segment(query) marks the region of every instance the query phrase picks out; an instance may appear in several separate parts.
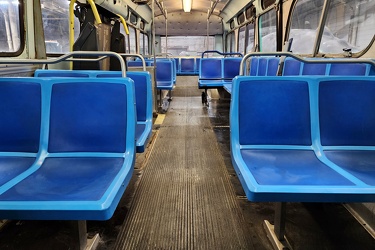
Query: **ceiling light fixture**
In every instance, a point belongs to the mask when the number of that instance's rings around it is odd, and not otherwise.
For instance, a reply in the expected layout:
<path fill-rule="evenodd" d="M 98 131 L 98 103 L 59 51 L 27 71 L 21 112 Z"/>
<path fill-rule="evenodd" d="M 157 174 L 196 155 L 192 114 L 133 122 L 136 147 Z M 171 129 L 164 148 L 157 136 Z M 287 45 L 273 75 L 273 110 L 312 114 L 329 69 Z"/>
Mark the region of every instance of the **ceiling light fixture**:
<path fill-rule="evenodd" d="M 184 12 L 189 12 L 191 11 L 192 1 L 193 0 L 182 0 L 183 4 L 183 8 Z"/>

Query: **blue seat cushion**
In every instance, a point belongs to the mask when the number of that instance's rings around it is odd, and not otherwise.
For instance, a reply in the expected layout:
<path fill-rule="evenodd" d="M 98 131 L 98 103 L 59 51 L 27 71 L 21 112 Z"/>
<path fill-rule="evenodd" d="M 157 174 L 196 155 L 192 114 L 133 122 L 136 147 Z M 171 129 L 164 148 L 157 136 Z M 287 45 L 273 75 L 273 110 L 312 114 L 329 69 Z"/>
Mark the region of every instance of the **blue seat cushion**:
<path fill-rule="evenodd" d="M 124 158 L 112 158 L 94 157 L 90 158 L 82 157 L 74 158 L 47 158 L 39 170 L 32 174 L 12 188 L 0 196 L 1 201 L 91 201 L 97 201 L 101 199 L 115 177 L 119 172 L 124 162 Z"/>
<path fill-rule="evenodd" d="M 29 168 L 30 168 L 35 161 L 36 157 L 17 157 L 1 156 L 0 159 L 0 187 L 4 184 L 17 176 L 22 173 Z"/>
<path fill-rule="evenodd" d="M 252 150 L 248 150 L 241 150 L 241 154 L 245 163 L 259 185 L 294 185 L 291 189 L 295 188 L 297 190 L 299 185 L 311 185 L 315 186 L 326 185 L 355 185 L 318 160 L 313 150 L 292 150 L 270 149 L 264 150 L 256 149 Z"/>
<path fill-rule="evenodd" d="M 344 169 L 349 172 L 357 178 L 369 185 L 375 186 L 375 152 L 372 150 L 367 151 L 355 150 L 325 150 L 324 152 L 329 160 L 330 160 Z"/>

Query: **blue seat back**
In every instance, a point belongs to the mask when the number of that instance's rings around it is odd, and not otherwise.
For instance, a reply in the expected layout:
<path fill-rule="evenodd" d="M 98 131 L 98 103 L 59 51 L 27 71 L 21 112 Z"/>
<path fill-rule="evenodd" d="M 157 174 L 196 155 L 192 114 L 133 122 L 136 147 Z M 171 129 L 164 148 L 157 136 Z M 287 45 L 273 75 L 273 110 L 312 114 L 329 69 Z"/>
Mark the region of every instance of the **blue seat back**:
<path fill-rule="evenodd" d="M 327 64 L 325 63 L 305 63 L 303 64 L 302 75 L 326 75 L 326 70 Z"/>
<path fill-rule="evenodd" d="M 346 77 L 339 80 L 329 80 L 321 81 L 319 88 L 319 115 L 321 139 L 322 146 L 375 146 L 375 113 L 373 109 L 375 106 L 375 81 L 363 76 L 363 80 Z"/>
<path fill-rule="evenodd" d="M 56 81 L 52 88 L 50 110 L 50 119 L 48 149 L 49 152 L 115 152 L 122 153 L 126 151 L 126 134 L 128 125 L 127 116 L 127 98 L 133 94 L 127 92 L 126 86 L 122 84 L 114 83 L 115 79 L 107 82 L 101 79 L 97 79 L 91 78 L 83 83 L 73 79 L 65 79 L 64 84 L 59 84 L 60 79 L 56 78 Z M 118 79 L 118 82 L 129 82 L 133 80 L 127 78 L 122 79 Z"/>
<path fill-rule="evenodd" d="M 175 63 L 176 67 L 176 72 L 179 73 L 181 71 L 180 58 L 174 58 Z"/>
<path fill-rule="evenodd" d="M 192 73 L 195 71 L 195 67 L 194 58 L 181 58 L 181 73 L 187 72 Z"/>
<path fill-rule="evenodd" d="M 42 106 L 41 99 L 41 88 L 39 83 L 29 78 L 25 79 L 21 78 L 0 78 L 0 98 L 1 102 L 0 109 L 0 151 L 7 152 L 27 152 L 38 153 L 39 148 L 41 125 Z"/>
<path fill-rule="evenodd" d="M 195 72 L 198 73 L 199 73 L 200 67 L 200 63 L 201 59 L 200 58 L 196 58 L 195 61 Z"/>
<path fill-rule="evenodd" d="M 200 61 L 200 65 L 199 78 L 202 79 L 220 79 L 222 76 L 222 59 L 220 58 L 202 58 Z"/>
<path fill-rule="evenodd" d="M 224 58 L 223 61 L 223 78 L 226 79 L 232 79 L 236 76 L 239 75 L 240 66 L 242 58 Z"/>
<path fill-rule="evenodd" d="M 266 76 L 267 72 L 268 58 L 264 57 L 260 57 L 258 63 L 258 67 L 257 76 Z"/>
<path fill-rule="evenodd" d="M 152 111 L 148 110 L 152 105 L 152 100 L 151 88 L 151 77 L 149 72 L 143 71 L 131 71 L 127 72 L 127 76 L 133 80 L 135 84 L 136 107 L 137 115 L 137 121 L 145 121 L 149 119 Z M 60 70 L 36 70 L 34 75 L 37 77 L 75 77 L 76 74 L 79 77 L 110 78 L 114 77 L 117 78 L 122 78 L 122 73 L 118 71 L 98 71 L 94 70 L 90 71 L 80 71 L 76 70 L 72 71 Z"/>
<path fill-rule="evenodd" d="M 286 58 L 284 62 L 283 75 L 286 76 L 293 76 L 300 75 L 300 71 L 302 63 L 299 61 L 292 58 Z"/>
<path fill-rule="evenodd" d="M 156 81 L 173 81 L 173 65 L 172 61 L 168 60 L 157 60 L 156 63 Z"/>
<path fill-rule="evenodd" d="M 238 124 L 238 129 L 239 143 L 242 145 L 311 145 L 310 111 L 308 82 L 296 78 L 287 80 L 283 78 L 277 77 L 267 78 L 250 76 L 235 78 L 233 81 L 231 111 L 238 112 L 231 124 Z M 266 93 L 274 93 L 271 95 Z"/>
<path fill-rule="evenodd" d="M 257 76 L 258 72 L 259 58 L 257 57 L 253 57 L 251 58 L 250 67 L 250 73 L 249 71 L 250 76 Z"/>
<path fill-rule="evenodd" d="M 331 63 L 330 68 L 329 75 L 348 76 L 362 76 L 366 75 L 366 73 L 367 65 L 365 64 L 352 63 L 340 64 L 336 63 L 338 64 Z"/>
<path fill-rule="evenodd" d="M 134 71 L 126 72 L 126 76 L 133 80 L 135 84 L 134 86 L 135 88 L 136 103 L 137 121 L 145 121 L 150 118 L 149 115 L 150 111 L 148 111 L 148 106 L 152 107 L 152 103 L 147 102 L 151 102 L 152 94 L 150 93 L 151 89 L 151 77 L 149 72 L 143 71 L 136 72 Z M 100 78 L 106 78 L 117 77 L 122 77 L 121 72 L 112 72 L 100 73 L 100 70 L 96 77 Z"/>
<path fill-rule="evenodd" d="M 279 58 L 277 57 L 272 57 L 268 59 L 267 70 L 267 76 L 276 76 L 277 74 L 279 63 Z"/>

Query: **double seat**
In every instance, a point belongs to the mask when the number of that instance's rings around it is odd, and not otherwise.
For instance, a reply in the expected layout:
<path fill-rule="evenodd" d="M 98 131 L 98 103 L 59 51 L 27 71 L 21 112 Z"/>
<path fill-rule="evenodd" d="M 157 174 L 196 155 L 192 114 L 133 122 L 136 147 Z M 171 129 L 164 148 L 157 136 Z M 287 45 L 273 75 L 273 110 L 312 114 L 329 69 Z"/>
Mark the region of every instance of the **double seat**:
<path fill-rule="evenodd" d="M 129 78 L 41 78 L 33 77 L 31 78 L 0 78 L 0 112 L 1 116 L 0 129 L 0 205 L 0 218 L 5 219 L 60 220 L 106 220 L 111 217 L 132 175 L 135 158 L 135 129 L 134 82 Z"/>
<path fill-rule="evenodd" d="M 233 87 L 230 114 L 232 162 L 247 196 L 250 201 L 286 202 L 375 202 L 375 114 L 373 110 L 375 106 L 375 78 L 368 76 L 322 76 L 272 77 L 240 76 L 233 79 Z"/>
<path fill-rule="evenodd" d="M 134 85 L 135 91 L 137 123 L 136 130 L 136 147 L 137 153 L 142 153 L 144 151 L 152 131 L 152 86 L 150 72 L 142 71 L 130 71 L 125 74 L 134 81 Z M 87 70 L 36 70 L 34 76 L 37 77 L 65 77 L 88 78 L 121 78 L 122 76 L 121 71 L 109 71 Z"/>
<path fill-rule="evenodd" d="M 203 89 L 220 88 L 224 87 L 224 84 L 231 83 L 233 78 L 239 74 L 242 57 L 226 57 L 224 58 L 201 58 L 200 62 L 200 66 L 198 84 L 199 89 Z"/>
<path fill-rule="evenodd" d="M 198 75 L 199 72 L 200 58 L 192 57 L 178 57 L 180 58 L 175 58 L 177 67 L 177 75 Z"/>
<path fill-rule="evenodd" d="M 319 61 L 323 61 L 325 62 L 313 63 L 318 59 L 304 59 L 298 60 L 287 56 L 283 62 L 280 73 L 281 76 L 362 76 L 375 75 L 375 69 L 370 63 L 356 62 L 357 61 L 343 63 L 339 62 L 335 59 L 319 59 Z M 250 58 L 249 67 L 247 75 L 254 76 L 274 76 L 278 75 L 280 59 L 280 57 L 270 56 L 255 56 Z M 231 82 L 223 84 L 225 89 L 231 94 L 232 83 Z"/>

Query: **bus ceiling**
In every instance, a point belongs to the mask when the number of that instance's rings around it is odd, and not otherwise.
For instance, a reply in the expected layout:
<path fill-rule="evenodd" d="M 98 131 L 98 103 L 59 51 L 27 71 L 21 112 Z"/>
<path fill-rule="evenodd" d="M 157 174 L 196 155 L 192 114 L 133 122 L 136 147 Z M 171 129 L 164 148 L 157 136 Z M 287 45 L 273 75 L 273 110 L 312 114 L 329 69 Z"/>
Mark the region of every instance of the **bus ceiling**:
<path fill-rule="evenodd" d="M 95 3 L 114 13 L 122 15 L 126 20 L 130 15 L 136 15 L 147 23 L 151 23 L 153 14 L 152 11 L 154 3 L 154 10 L 156 29 L 156 35 L 165 35 L 165 21 L 167 17 L 168 23 L 173 23 L 173 27 L 168 28 L 168 35 L 207 35 L 207 25 L 209 25 L 209 35 L 223 34 L 223 23 L 226 23 L 245 8 L 254 2 L 253 0 L 248 1 L 238 0 L 179 0 L 181 1 L 172 0 L 95 0 Z M 84 0 L 76 0 L 79 2 L 87 2 Z M 209 16 L 209 24 L 206 23 Z"/>

